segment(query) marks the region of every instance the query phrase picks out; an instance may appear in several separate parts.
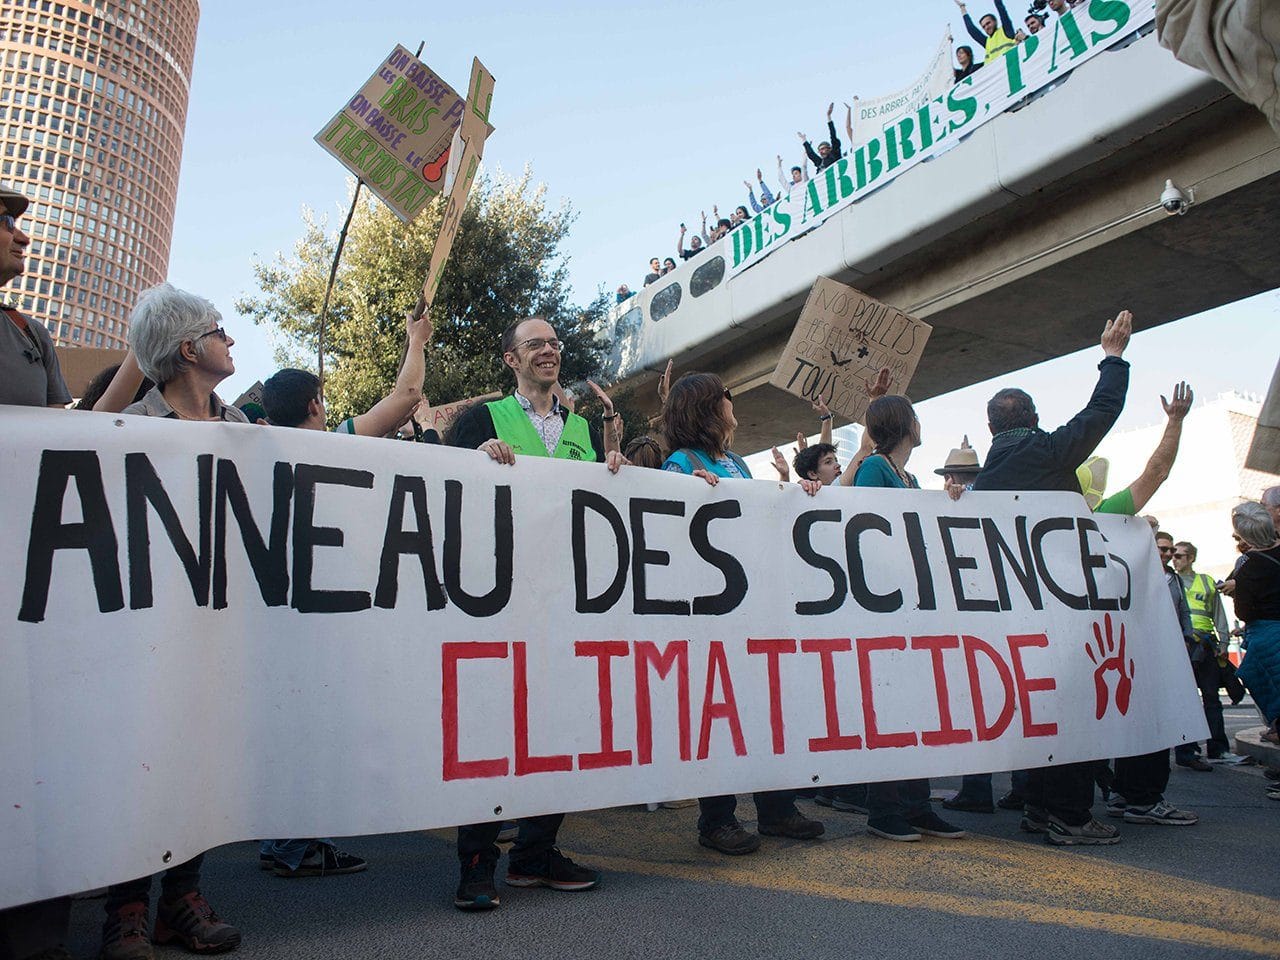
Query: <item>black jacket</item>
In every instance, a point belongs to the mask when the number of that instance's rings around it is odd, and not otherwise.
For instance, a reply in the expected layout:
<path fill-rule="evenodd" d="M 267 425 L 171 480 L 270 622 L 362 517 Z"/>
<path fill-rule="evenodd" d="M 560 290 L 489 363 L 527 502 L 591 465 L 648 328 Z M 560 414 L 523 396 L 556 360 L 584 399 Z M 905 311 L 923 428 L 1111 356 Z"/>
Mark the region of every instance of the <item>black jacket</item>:
<path fill-rule="evenodd" d="M 824 160 L 814 149 L 810 141 L 805 141 L 803 145 L 807 155 L 817 170 L 821 170 L 837 162 L 842 157 L 842 145 L 837 135 L 834 121 L 828 120 L 829 134 L 829 143 L 832 150 Z"/>
<path fill-rule="evenodd" d="M 1129 364 L 1121 358 L 1107 356 L 1099 365 L 1099 379 L 1086 407 L 1068 422 L 1050 434 L 1040 429 L 1008 431 L 995 436 L 984 466 L 973 484 L 974 490 L 1039 490 L 1081 492 L 1075 470 L 1094 450 L 1113 425 L 1122 411 L 1129 378 Z"/>

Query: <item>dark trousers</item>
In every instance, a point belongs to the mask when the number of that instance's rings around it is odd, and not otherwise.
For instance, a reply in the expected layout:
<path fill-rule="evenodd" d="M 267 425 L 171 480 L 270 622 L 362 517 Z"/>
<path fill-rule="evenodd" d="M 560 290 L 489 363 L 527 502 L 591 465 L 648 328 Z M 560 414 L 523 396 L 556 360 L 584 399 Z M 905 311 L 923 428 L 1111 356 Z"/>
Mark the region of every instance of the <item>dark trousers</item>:
<path fill-rule="evenodd" d="M 1028 806 L 1042 808 L 1071 826 L 1078 826 L 1088 822 L 1092 817 L 1095 770 L 1096 765 L 1093 760 L 1081 763 L 1066 764 L 1029 770 L 1026 791 L 1026 802 Z"/>
<path fill-rule="evenodd" d="M 879 782 L 869 784 L 867 800 L 868 812 L 868 823 L 889 818 L 903 818 L 910 821 L 929 811 L 930 785 L 928 778 L 915 780 Z"/>
<path fill-rule="evenodd" d="M 46 950 L 66 943 L 72 900 L 66 896 L 10 908 L 0 911 L 0 960 L 23 960 Z"/>
<path fill-rule="evenodd" d="M 982 774 L 966 774 L 962 779 L 962 784 L 956 798 L 978 802 L 993 803 L 992 776 L 991 772 Z M 1022 770 L 1016 770 L 1011 773 L 1012 780 L 1011 793 L 1024 798 L 1028 771 Z"/>
<path fill-rule="evenodd" d="M 511 863 L 536 863 L 545 858 L 556 845 L 558 830 L 566 815 L 562 813 L 523 818 L 517 821 L 519 832 L 509 857 Z M 457 852 L 460 860 L 466 864 L 476 855 L 495 863 L 500 854 L 497 844 L 497 837 L 503 826 L 503 820 L 458 827 Z"/>
<path fill-rule="evenodd" d="M 1230 751 L 1230 743 L 1226 735 L 1223 712 L 1219 691 L 1222 684 L 1221 669 L 1215 656 L 1209 655 L 1203 660 L 1192 664 L 1194 678 L 1201 695 L 1210 736 L 1206 744 L 1207 754 L 1213 758 Z M 1175 746 L 1175 757 L 1178 763 L 1187 763 L 1197 754 L 1197 743 L 1186 743 Z"/>
<path fill-rule="evenodd" d="M 737 799 L 735 795 L 699 798 L 700 814 L 698 824 L 699 833 L 706 835 L 727 824 L 736 822 L 735 814 Z M 758 823 L 776 823 L 798 813 L 794 803 L 795 790 L 781 790 L 756 793 L 753 797 L 756 806 Z"/>
<path fill-rule="evenodd" d="M 186 862 L 166 870 L 161 876 L 162 899 L 171 902 L 199 889 L 201 868 L 204 853 Z M 150 875 L 123 883 L 114 884 L 109 887 L 105 907 L 109 917 L 126 904 L 137 902 L 148 904 L 153 876 Z"/>
<path fill-rule="evenodd" d="M 1169 750 L 1167 748 L 1142 756 L 1116 759 L 1114 789 L 1131 806 L 1150 806 L 1163 800 L 1170 773 Z"/>

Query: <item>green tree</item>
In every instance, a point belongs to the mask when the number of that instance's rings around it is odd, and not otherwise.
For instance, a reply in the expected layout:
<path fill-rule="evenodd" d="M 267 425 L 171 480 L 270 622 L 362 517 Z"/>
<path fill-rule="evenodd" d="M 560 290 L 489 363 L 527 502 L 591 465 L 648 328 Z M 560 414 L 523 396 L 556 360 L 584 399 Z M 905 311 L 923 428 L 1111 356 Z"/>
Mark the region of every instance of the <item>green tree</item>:
<path fill-rule="evenodd" d="M 483 177 L 475 184 L 430 314 L 435 328 L 428 354 L 424 394 L 434 404 L 510 388 L 513 380 L 496 353 L 501 333 L 514 320 L 533 315 L 545 316 L 565 343 L 561 380 L 567 385 L 598 374 L 602 346 L 594 331 L 608 304 L 602 292 L 585 309 L 570 302 L 565 261 L 560 249 L 575 215 L 567 204 L 549 211 L 543 185 L 534 186 L 527 168 L 520 178 Z M 415 306 L 445 206 L 438 199 L 408 226 L 377 200 L 365 194 L 353 217 L 330 304 L 326 333 L 326 401 L 331 424 L 371 408 L 394 384 L 404 346 L 404 314 Z M 308 211 L 292 256 L 254 264 L 259 293 L 236 301 L 237 310 L 282 335 L 276 358 L 283 364 L 315 368 L 319 314 L 337 237 Z"/>

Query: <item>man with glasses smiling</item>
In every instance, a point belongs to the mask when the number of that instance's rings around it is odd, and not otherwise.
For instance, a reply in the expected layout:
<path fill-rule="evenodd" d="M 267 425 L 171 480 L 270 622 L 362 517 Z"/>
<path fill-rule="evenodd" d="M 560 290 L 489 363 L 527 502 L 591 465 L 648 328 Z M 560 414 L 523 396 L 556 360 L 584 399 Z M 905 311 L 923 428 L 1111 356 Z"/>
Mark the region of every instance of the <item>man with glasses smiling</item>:
<path fill-rule="evenodd" d="M 515 392 L 499 401 L 476 405 L 460 416 L 451 428 L 446 441 L 455 446 L 481 450 L 499 464 L 514 465 L 517 457 L 534 456 L 604 463 L 613 474 L 626 462 L 619 449 L 607 449 L 600 431 L 561 404 L 556 394 L 560 373 L 562 345 L 553 326 L 541 317 L 531 317 L 512 324 L 502 334 L 499 349 L 503 363 L 514 373 L 516 384 Z M 544 886 L 557 891 L 574 892 L 592 889 L 599 881 L 599 873 L 575 863 L 555 847 L 564 814 L 548 814 L 519 820 L 519 833 L 510 854 L 506 884 L 519 887 Z M 457 844 L 462 876 L 453 903 L 462 910 L 490 910 L 500 905 L 493 878 L 499 853 L 497 843 L 502 821 L 459 826 Z M 547 592 L 563 589 L 554 569 L 545 581 Z M 611 421 L 617 416 L 607 403 L 605 419 Z M 611 431 L 611 448 L 617 431 Z"/>

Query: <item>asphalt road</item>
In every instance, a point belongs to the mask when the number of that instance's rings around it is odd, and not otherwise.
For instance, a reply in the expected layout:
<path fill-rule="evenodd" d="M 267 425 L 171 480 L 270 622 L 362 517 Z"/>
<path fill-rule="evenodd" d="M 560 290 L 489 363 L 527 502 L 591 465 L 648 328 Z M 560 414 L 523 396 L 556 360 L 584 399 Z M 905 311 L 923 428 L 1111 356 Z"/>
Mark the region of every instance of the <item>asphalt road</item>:
<path fill-rule="evenodd" d="M 237 958 L 375 958 L 462 957 L 570 960 L 577 958 L 855 958 L 1089 958 L 1093 960 L 1280 957 L 1280 803 L 1266 799 L 1261 769 L 1219 767 L 1209 774 L 1174 768 L 1167 797 L 1202 816 L 1191 828 L 1124 825 L 1122 844 L 1104 848 L 1055 849 L 1019 831 L 1014 813 L 949 815 L 971 832 L 966 839 L 900 844 L 868 837 L 864 817 L 824 810 L 802 800 L 803 809 L 827 822 L 826 838 L 812 842 L 766 840 L 757 855 L 728 859 L 696 845 L 696 808 L 653 812 L 631 807 L 570 816 L 560 834 L 565 851 L 606 873 L 598 889 L 578 894 L 500 887 L 502 906 L 491 914 L 464 914 L 451 907 L 457 876 L 451 830 L 357 838 L 343 845 L 370 860 L 368 872 L 344 877 L 286 880 L 258 870 L 256 845 L 245 843 L 218 848 L 206 858 L 204 889 L 215 908 L 244 931 Z M 71 947 L 77 958 L 96 955 L 102 900 L 80 900 L 74 907 Z M 1255 711 L 1229 709 L 1229 730 L 1257 723 Z M 163 947 L 157 960 L 176 960 L 181 952 Z M 753 804 L 743 798 L 739 817 L 754 817 Z"/>

